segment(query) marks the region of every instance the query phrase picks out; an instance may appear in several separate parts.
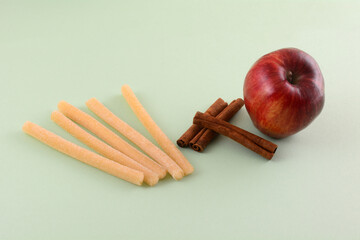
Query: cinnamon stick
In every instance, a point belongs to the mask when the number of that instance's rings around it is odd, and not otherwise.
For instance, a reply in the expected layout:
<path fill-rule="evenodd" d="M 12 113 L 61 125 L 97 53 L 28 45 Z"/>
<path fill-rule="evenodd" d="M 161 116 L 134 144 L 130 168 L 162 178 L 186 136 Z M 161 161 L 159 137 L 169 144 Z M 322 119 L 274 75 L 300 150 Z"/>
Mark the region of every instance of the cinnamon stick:
<path fill-rule="evenodd" d="M 212 130 L 218 133 L 228 137 L 239 143 L 258 154 L 269 160 L 272 158 L 277 148 L 277 145 L 260 137 L 248 132 L 225 121 L 203 113 L 197 112 L 193 120 L 193 123 Z"/>
<path fill-rule="evenodd" d="M 192 149 L 199 152 L 202 152 L 206 147 L 212 140 L 212 139 L 218 135 L 219 134 L 209 129 L 204 128 L 191 140 L 189 144 Z M 243 99 L 239 98 L 235 100 L 234 100 L 222 111 L 215 117 L 217 118 L 225 121 L 229 121 L 241 108 L 244 104 L 244 103 Z"/>
<path fill-rule="evenodd" d="M 188 146 L 190 141 L 204 128 L 200 126 L 193 124 L 177 141 L 178 146 L 182 147 L 186 147 Z M 216 116 L 228 105 L 223 99 L 219 98 L 204 112 L 212 116 Z"/>

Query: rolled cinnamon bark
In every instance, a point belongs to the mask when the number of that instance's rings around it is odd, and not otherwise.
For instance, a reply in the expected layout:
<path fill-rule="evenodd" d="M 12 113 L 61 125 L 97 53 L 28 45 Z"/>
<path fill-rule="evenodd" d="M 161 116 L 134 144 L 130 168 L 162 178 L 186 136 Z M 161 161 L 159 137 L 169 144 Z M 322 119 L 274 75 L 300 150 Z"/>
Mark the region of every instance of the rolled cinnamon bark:
<path fill-rule="evenodd" d="M 206 131 L 207 130 L 209 129 L 205 128 L 201 128 L 201 132 L 200 130 L 189 143 L 189 147 L 196 151 L 198 151 L 196 147 L 194 149 L 194 146 L 197 142 L 203 135 Z M 211 139 L 215 137 L 215 136 L 219 134 L 215 133 Z M 195 125 L 198 126 L 200 125 Z M 216 117 L 215 115 L 214 117 Z"/>
<path fill-rule="evenodd" d="M 206 147 L 212 140 L 212 139 L 218 135 L 219 134 L 209 129 L 204 129 L 202 130 L 191 140 L 189 145 L 190 145 L 193 150 L 200 152 L 202 152 Z M 244 103 L 243 99 L 239 98 L 235 100 L 234 100 L 222 111 L 215 117 L 217 118 L 226 121 L 228 121 L 241 109 L 244 104 Z"/>
<path fill-rule="evenodd" d="M 193 123 L 212 130 L 218 133 L 228 137 L 239 143 L 258 154 L 269 160 L 272 158 L 277 148 L 277 145 L 248 132 L 231 124 L 227 122 L 203 113 L 197 112 L 193 120 Z"/>
<path fill-rule="evenodd" d="M 177 141 L 178 146 L 182 147 L 186 147 L 189 146 L 190 141 L 203 129 L 201 126 L 193 124 Z M 223 100 L 224 99 L 218 98 L 206 111 L 205 113 L 209 114 L 212 116 L 216 116 L 224 109 L 229 105 Z M 201 136 L 200 134 L 199 137 Z"/>

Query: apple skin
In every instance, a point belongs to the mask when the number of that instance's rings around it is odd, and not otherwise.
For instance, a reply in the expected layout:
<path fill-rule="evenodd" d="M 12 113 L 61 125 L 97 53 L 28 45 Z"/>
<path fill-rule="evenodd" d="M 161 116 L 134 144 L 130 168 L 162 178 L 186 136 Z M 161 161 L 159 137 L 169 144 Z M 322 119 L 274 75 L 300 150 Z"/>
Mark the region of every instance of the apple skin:
<path fill-rule="evenodd" d="M 324 105 L 324 82 L 322 74 L 316 61 L 308 54 L 301 50 L 294 48 L 284 48 L 265 55 L 255 62 L 247 74 L 244 84 L 244 99 L 246 108 L 255 127 L 268 136 L 275 138 L 283 138 L 295 134 L 309 125 L 320 113 Z"/>

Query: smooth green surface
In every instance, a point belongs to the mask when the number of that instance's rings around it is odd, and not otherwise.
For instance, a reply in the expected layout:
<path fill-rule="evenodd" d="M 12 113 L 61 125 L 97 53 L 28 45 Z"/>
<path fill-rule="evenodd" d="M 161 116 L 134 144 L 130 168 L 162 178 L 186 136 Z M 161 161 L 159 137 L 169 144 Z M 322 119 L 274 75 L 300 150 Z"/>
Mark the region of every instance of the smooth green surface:
<path fill-rule="evenodd" d="M 360 51 L 360 6 L 359 1 L 202 1 L 0 1 L 0 105 L 1 109 L 0 168 L 0 240 L 28 239 L 274 239 L 360 239 L 360 163 L 358 150 L 360 145 L 359 81 Z M 185 149 L 181 150 L 195 168 L 195 173 L 178 182 L 168 177 L 154 187 L 137 187 L 63 155 L 22 133 L 21 126 L 28 119 L 74 142 L 79 143 L 49 119 L 51 111 L 56 110 L 58 101 L 64 100 L 87 111 L 85 101 L 94 96 L 147 137 L 148 133 L 136 118 L 121 95 L 120 89 L 123 84 L 129 84 L 152 116 L 174 142 L 191 123 L 194 112 L 204 110 L 219 96 L 228 101 L 242 96 L 243 79 L 251 65 L 262 55 L 282 47 L 297 47 L 311 54 L 318 62 L 324 75 L 326 87 L 326 102 L 322 113 L 307 129 L 289 138 L 275 141 L 280 146 L 273 160 L 267 161 L 225 137 L 219 137 L 201 154 Z M 246 112 L 244 108 L 231 122 L 263 137 L 253 126 Z"/>

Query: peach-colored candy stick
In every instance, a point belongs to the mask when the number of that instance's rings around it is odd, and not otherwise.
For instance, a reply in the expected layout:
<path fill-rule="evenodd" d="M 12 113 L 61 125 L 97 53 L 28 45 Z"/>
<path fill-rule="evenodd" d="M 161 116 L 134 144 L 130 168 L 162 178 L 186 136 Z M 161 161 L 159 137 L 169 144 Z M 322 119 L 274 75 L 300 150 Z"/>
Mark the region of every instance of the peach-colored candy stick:
<path fill-rule="evenodd" d="M 166 170 L 158 164 L 132 146 L 116 134 L 102 124 L 94 118 L 77 108 L 64 101 L 60 101 L 58 105 L 59 110 L 66 116 L 77 123 L 81 125 L 93 133 L 112 147 L 126 155 L 152 171 L 157 174 L 159 178 L 163 178 L 166 174 Z"/>
<path fill-rule="evenodd" d="M 109 159 L 113 160 L 130 168 L 135 169 L 144 173 L 144 180 L 148 185 L 152 186 L 156 184 L 159 180 L 158 175 L 124 154 L 113 148 L 97 138 L 93 136 L 89 133 L 80 127 L 75 123 L 69 119 L 59 111 L 54 111 L 51 115 L 51 119 L 57 124 L 65 130 L 85 144 L 93 149 L 100 154 Z"/>
<path fill-rule="evenodd" d="M 141 172 L 127 167 L 108 159 L 68 141 L 57 135 L 31 122 L 27 121 L 23 126 L 23 131 L 28 134 L 51 147 L 80 161 L 97 168 L 112 175 L 137 185 L 141 185 L 145 175 Z"/>
<path fill-rule="evenodd" d="M 181 167 L 186 175 L 191 174 L 194 170 L 193 166 L 192 166 L 181 152 L 169 138 L 165 134 L 154 121 L 139 101 L 136 96 L 128 85 L 123 85 L 121 90 L 126 100 L 138 118 L 165 152 Z"/>
<path fill-rule="evenodd" d="M 183 178 L 183 171 L 172 159 L 145 137 L 119 118 L 114 114 L 95 98 L 92 98 L 86 102 L 87 107 L 112 127 L 118 131 L 127 138 L 135 144 L 153 159 L 161 165 L 177 180 Z"/>

